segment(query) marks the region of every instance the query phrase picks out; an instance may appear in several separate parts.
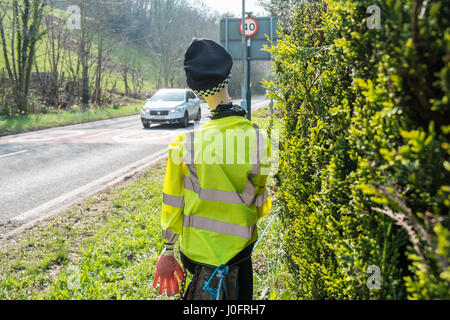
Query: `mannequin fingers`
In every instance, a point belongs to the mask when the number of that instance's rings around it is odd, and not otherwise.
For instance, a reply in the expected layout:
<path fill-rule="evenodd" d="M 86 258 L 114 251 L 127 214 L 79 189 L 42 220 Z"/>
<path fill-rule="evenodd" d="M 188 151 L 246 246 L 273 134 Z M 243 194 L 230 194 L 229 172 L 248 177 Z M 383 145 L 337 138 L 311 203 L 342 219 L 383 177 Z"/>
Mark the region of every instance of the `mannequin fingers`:
<path fill-rule="evenodd" d="M 173 289 L 172 278 L 167 278 L 166 281 L 167 291 L 167 295 L 168 297 L 172 296 L 173 292 Z"/>
<path fill-rule="evenodd" d="M 166 280 L 165 278 L 161 278 L 159 289 L 159 293 L 160 295 L 163 294 L 164 291 L 166 287 Z"/>
<path fill-rule="evenodd" d="M 159 284 L 158 283 L 160 277 L 158 273 L 155 273 L 153 284 L 153 288 L 157 288 L 155 287 Z"/>
<path fill-rule="evenodd" d="M 176 272 L 178 276 L 179 280 L 183 281 L 184 279 L 184 274 L 182 269 L 178 263 L 175 268 Z"/>
<path fill-rule="evenodd" d="M 174 294 L 178 294 L 179 290 L 178 281 L 175 277 L 173 278 L 172 279 L 172 287 L 174 291 Z"/>

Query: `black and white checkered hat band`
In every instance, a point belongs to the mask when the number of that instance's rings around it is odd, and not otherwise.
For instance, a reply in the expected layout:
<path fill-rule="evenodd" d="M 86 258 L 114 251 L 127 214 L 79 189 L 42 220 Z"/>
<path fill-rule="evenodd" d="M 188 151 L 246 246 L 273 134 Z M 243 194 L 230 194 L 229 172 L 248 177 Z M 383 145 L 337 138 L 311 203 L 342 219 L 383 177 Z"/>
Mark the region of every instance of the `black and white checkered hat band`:
<path fill-rule="evenodd" d="M 212 96 L 218 93 L 231 81 L 232 76 L 231 72 L 228 77 L 222 82 L 219 85 L 214 88 L 209 89 L 205 90 L 193 90 L 197 95 L 203 97 L 207 97 Z"/>

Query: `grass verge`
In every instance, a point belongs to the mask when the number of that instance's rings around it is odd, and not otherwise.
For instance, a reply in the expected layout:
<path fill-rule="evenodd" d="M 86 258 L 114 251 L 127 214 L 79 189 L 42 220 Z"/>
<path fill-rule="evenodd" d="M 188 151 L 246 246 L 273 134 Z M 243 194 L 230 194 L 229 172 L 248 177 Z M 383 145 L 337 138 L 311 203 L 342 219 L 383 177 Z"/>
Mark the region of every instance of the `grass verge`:
<path fill-rule="evenodd" d="M 54 127 L 75 124 L 120 117 L 132 115 L 139 113 L 143 103 L 130 105 L 116 108 L 104 108 L 94 109 L 87 111 L 74 110 L 66 112 L 58 112 L 46 114 L 37 114 L 21 116 L 13 118 L 0 117 L 0 135 L 13 134 L 29 131 Z"/>
<path fill-rule="evenodd" d="M 161 161 L 143 174 L 137 176 L 114 189 L 107 190 L 72 208 L 66 212 L 50 219 L 31 230 L 23 233 L 7 241 L 0 242 L 0 299 L 168 299 L 164 296 L 159 296 L 156 290 L 151 287 L 156 261 L 162 249 L 161 233 L 159 225 L 163 182 L 165 171 L 165 161 Z M 290 295 L 286 290 L 287 273 L 283 265 L 283 251 L 281 246 L 283 231 L 277 216 L 253 254 L 254 276 L 254 299 L 289 299 Z M 270 214 L 257 225 L 261 234 L 270 219 Z M 264 125 L 260 119 L 254 118 L 258 124 Z M 269 188 L 273 188 L 273 179 L 269 183 Z"/>
<path fill-rule="evenodd" d="M 61 214 L 50 219 L 32 230 L 0 243 L 0 299 L 154 299 L 158 297 L 150 286 L 155 262 L 161 250 L 161 234 L 159 226 L 159 217 L 162 195 L 162 184 L 166 163 L 160 162 L 134 181 L 129 181 L 116 189 L 111 189 L 99 194 Z"/>

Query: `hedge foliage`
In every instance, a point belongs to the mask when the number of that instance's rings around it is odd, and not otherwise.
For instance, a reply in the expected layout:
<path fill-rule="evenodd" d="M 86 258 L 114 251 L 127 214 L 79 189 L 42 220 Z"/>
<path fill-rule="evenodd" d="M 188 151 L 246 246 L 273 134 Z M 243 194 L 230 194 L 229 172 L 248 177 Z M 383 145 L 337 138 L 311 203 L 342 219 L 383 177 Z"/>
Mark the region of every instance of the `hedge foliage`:
<path fill-rule="evenodd" d="M 320 0 L 303 3 L 296 12 L 292 30 L 280 34 L 281 40 L 270 50 L 274 57 L 274 81 L 266 83 L 283 115 L 284 122 L 280 147 L 280 163 L 278 175 L 278 200 L 282 206 L 285 235 L 284 246 L 292 279 L 289 285 L 299 299 L 423 299 L 450 298 L 450 225 L 449 212 L 450 200 L 449 123 L 450 67 L 450 8 L 446 0 L 429 1 L 395 0 Z M 380 10 L 380 28 L 376 28 L 374 11 L 367 10 L 374 3 Z M 380 287 L 373 281 L 376 268 L 380 270 Z"/>

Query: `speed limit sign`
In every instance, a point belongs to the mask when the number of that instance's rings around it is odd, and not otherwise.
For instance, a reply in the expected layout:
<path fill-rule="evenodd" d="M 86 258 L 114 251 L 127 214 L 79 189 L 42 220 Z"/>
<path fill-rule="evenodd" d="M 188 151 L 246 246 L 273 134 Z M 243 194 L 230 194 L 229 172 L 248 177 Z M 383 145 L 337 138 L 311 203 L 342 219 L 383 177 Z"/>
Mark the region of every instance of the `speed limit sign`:
<path fill-rule="evenodd" d="M 258 29 L 258 25 L 257 20 L 251 17 L 247 17 L 245 20 L 245 36 L 247 37 L 251 37 L 253 36 L 257 33 Z M 240 32 L 242 35 L 242 20 L 239 26 Z"/>

